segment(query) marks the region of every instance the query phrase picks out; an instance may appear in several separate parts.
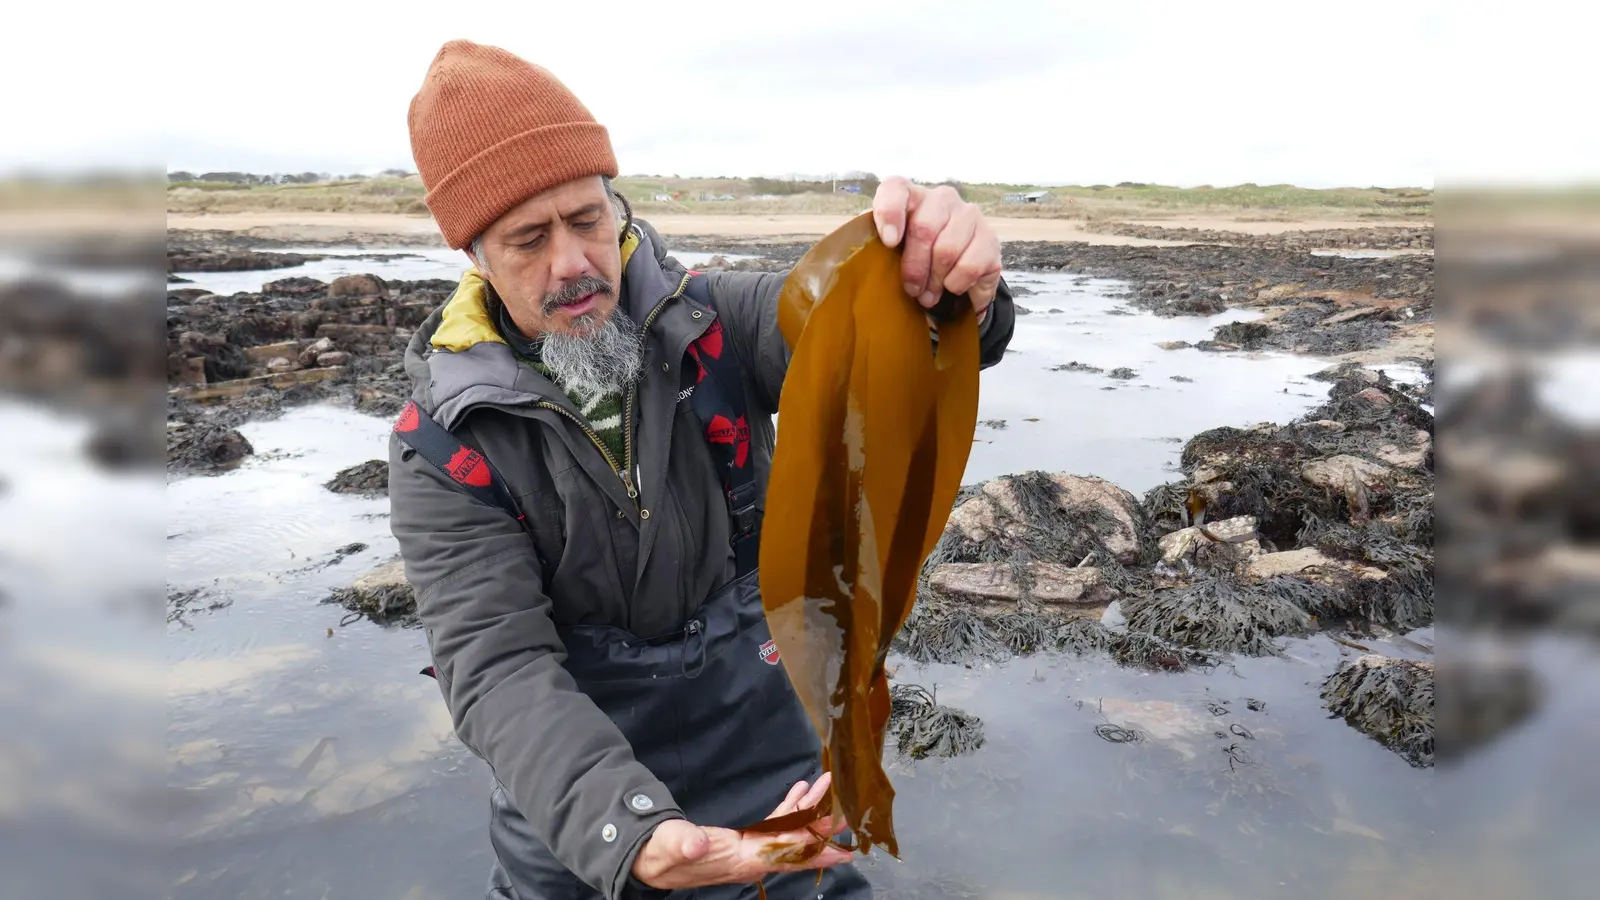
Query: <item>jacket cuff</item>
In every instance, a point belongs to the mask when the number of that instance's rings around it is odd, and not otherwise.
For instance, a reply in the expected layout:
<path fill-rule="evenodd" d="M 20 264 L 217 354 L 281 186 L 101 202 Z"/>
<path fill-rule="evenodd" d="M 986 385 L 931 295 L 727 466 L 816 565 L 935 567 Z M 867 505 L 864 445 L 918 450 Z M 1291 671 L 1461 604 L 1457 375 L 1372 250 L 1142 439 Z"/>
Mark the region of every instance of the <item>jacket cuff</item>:
<path fill-rule="evenodd" d="M 987 309 L 988 315 L 979 326 L 980 368 L 986 369 L 996 364 L 1001 360 L 1014 332 L 1016 315 L 1014 301 L 1009 287 L 1003 277 L 998 284 L 995 298 Z"/>
<path fill-rule="evenodd" d="M 617 844 L 623 848 L 616 868 L 602 889 L 607 900 L 659 900 L 671 893 L 653 888 L 635 878 L 631 871 L 640 851 L 659 824 L 670 819 L 686 819 L 682 811 L 673 805 L 660 805 L 642 813 L 628 801 L 637 794 L 647 796 L 657 792 L 647 789 L 629 792 L 623 797 L 621 805 L 633 821 L 625 823 L 617 821 Z"/>

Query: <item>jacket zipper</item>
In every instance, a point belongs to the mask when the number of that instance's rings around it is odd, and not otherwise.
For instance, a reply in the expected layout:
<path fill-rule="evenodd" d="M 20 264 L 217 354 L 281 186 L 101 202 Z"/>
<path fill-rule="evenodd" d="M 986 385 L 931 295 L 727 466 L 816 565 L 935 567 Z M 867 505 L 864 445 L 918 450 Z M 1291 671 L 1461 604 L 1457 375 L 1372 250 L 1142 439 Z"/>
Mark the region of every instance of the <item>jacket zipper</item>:
<path fill-rule="evenodd" d="M 625 461 L 625 468 L 619 472 L 628 490 L 629 496 L 638 503 L 639 492 L 633 480 L 635 467 L 633 446 L 634 428 L 632 417 L 636 402 L 637 384 L 629 386 L 625 399 L 623 418 Z M 681 295 L 685 289 L 690 276 L 684 275 L 676 290 L 659 301 L 645 318 L 641 329 L 644 333 L 648 332 L 658 314 L 670 300 Z"/>
<path fill-rule="evenodd" d="M 557 412 L 574 422 L 591 440 L 597 448 L 604 456 L 613 471 L 621 475 L 621 471 L 615 458 L 597 435 L 582 419 L 556 404 L 546 401 L 539 401 L 536 405 L 540 408 L 547 409 Z M 627 485 L 630 498 L 636 498 L 636 492 L 625 476 L 623 482 Z"/>
<path fill-rule="evenodd" d="M 558 412 L 572 421 L 587 435 L 623 482 L 630 499 L 635 500 L 636 510 L 639 505 L 639 492 L 633 481 L 633 435 L 632 414 L 636 397 L 636 385 L 630 385 L 626 394 L 624 404 L 624 432 L 625 454 L 624 464 L 620 465 L 596 433 L 580 418 L 554 403 L 540 401 L 536 406 Z M 684 275 L 676 291 L 659 301 L 647 316 L 641 329 L 647 332 L 656 317 L 668 301 L 682 294 L 690 276 Z"/>

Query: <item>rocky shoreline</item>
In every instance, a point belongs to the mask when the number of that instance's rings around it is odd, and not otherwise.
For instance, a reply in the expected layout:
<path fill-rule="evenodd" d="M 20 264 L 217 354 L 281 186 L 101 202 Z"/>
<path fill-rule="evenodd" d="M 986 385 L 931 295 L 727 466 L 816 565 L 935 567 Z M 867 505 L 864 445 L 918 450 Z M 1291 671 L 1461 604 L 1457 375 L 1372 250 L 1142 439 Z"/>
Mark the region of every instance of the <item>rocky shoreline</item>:
<path fill-rule="evenodd" d="M 1129 305 L 1165 316 L 1212 316 L 1234 308 L 1261 312 L 1263 317 L 1248 328 L 1218 333 L 1201 350 L 1275 350 L 1369 361 L 1405 361 L 1429 366 L 1434 357 L 1434 257 L 1423 252 L 1381 257 L 1317 256 L 1308 251 L 1326 246 L 1352 247 L 1432 244 L 1432 228 L 1373 228 L 1255 236 L 1224 232 L 1188 232 L 1181 238 L 1202 242 L 1178 247 L 1137 247 L 1054 242 L 1007 242 L 1003 248 L 1004 265 L 1013 271 L 1058 272 L 1130 282 Z M 809 246 L 800 242 L 734 241 L 709 235 L 674 239 L 674 246 L 684 251 L 737 253 L 757 258 L 736 260 L 714 259 L 700 268 L 734 271 L 781 271 L 795 264 Z M 1168 236 L 1143 233 L 1154 226 L 1125 226 L 1141 236 Z"/>
<path fill-rule="evenodd" d="M 258 291 L 221 296 L 196 288 L 171 288 L 167 296 L 167 459 L 169 472 L 208 472 L 232 466 L 251 450 L 233 428 L 249 419 L 272 415 L 286 406 L 328 400 L 379 416 L 395 415 L 411 392 L 401 357 L 412 330 L 449 297 L 456 284 L 444 280 L 387 281 L 371 275 L 348 275 L 327 283 L 297 276 L 268 283 Z"/>
<path fill-rule="evenodd" d="M 1433 622 L 1433 415 L 1423 406 L 1429 396 L 1356 364 L 1326 371 L 1329 401 L 1289 424 L 1211 429 L 1188 440 L 1181 457 L 1183 478 L 1136 496 L 1104 480 L 1057 472 L 1023 472 L 965 488 L 923 576 L 917 605 L 896 645 L 912 661 L 969 663 L 1041 652 L 1104 653 L 1120 664 L 1162 671 L 1215 666 L 1233 654 L 1276 655 L 1286 638 L 1327 631 L 1353 643 L 1374 633 L 1397 634 Z M 455 289 L 452 281 L 389 281 L 353 274 L 329 282 L 291 277 L 226 297 L 191 288 L 168 287 L 168 474 L 225 471 L 254 452 L 236 426 L 302 402 L 331 401 L 380 416 L 395 415 L 411 391 L 400 360 L 411 331 Z M 1164 315 L 1205 315 L 1243 306 L 1267 313 L 1260 321 L 1222 328 L 1204 350 L 1278 348 L 1315 353 L 1382 346 L 1400 329 L 1426 327 L 1426 354 L 1417 354 L 1431 385 L 1432 258 L 1424 255 L 1353 259 L 1266 248 L 1211 245 L 1159 248 L 1020 243 L 1006 246 L 1008 268 L 1128 279 L 1130 305 Z M 981 725 L 964 714 L 907 692 L 904 725 L 905 752 L 944 754 L 981 743 Z M 392 563 L 328 599 L 376 622 L 414 623 L 415 607 L 401 567 Z M 1351 698 L 1380 694 L 1328 687 L 1330 707 L 1419 766 L 1431 763 L 1410 718 L 1405 742 L 1380 734 L 1400 713 L 1351 705 Z M 785 268 L 807 249 L 798 243 L 731 246 L 724 238 L 716 250 L 760 253 L 758 260 L 713 260 L 705 268 Z M 381 459 L 338 473 L 327 489 L 378 495 L 387 481 Z M 208 238 L 199 250 L 232 253 Z M 196 251 L 175 234 L 179 253 Z"/>
<path fill-rule="evenodd" d="M 1086 227 L 1091 232 L 1139 238 L 1251 247 L 1257 249 L 1309 252 L 1321 250 L 1373 250 L 1418 252 L 1431 251 L 1435 245 L 1432 226 L 1376 226 L 1360 228 L 1291 230 L 1266 234 L 1251 234 L 1233 231 L 1114 222 L 1089 223 Z"/>

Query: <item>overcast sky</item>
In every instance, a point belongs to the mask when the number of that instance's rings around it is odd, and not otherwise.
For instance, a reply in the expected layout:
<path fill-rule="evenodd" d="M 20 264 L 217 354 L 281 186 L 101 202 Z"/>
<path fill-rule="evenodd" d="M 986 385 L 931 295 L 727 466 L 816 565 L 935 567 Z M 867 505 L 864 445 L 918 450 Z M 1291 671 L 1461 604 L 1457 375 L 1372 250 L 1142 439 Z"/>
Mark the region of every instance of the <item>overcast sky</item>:
<path fill-rule="evenodd" d="M 1540 0 L 1502 7 L 1397 1 L 1322 3 L 1159 0 L 902 2 L 814 0 L 799 3 L 494 0 L 377 6 L 291 0 L 247 6 L 176 0 L 155 15 L 142 8 L 66 15 L 58 4 L 31 4 L 6 14 L 0 42 L 0 121 L 49 124 L 13 130 L 0 143 L 0 167 L 128 162 L 194 170 L 361 171 L 412 166 L 406 108 L 440 43 L 457 36 L 499 45 L 555 71 L 610 129 L 623 173 L 743 176 L 858 169 L 932 179 L 1052 183 L 1146 181 L 1176 184 L 1427 185 L 1453 178 L 1528 180 L 1600 176 L 1600 124 L 1581 98 L 1592 91 L 1589 44 L 1600 16 L 1588 5 L 1564 4 L 1559 14 L 1539 16 Z"/>

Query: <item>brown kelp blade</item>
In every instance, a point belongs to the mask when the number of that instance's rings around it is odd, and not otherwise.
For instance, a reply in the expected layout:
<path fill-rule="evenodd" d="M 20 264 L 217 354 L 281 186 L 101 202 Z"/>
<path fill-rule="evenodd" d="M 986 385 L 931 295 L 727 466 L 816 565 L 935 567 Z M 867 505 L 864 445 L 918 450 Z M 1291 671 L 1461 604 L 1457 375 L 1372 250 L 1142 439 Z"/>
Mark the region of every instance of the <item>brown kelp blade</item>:
<path fill-rule="evenodd" d="M 814 815 L 844 815 L 863 853 L 879 844 L 898 857 L 892 818 L 893 790 L 881 765 L 890 701 L 883 659 L 915 600 L 917 574 L 943 529 L 964 473 L 976 424 L 978 391 L 978 326 L 969 306 L 939 328 L 938 354 L 930 351 L 928 319 L 901 288 L 900 253 L 879 242 L 871 213 L 857 217 L 816 245 L 790 274 L 780 297 L 780 326 L 793 353 L 780 402 L 781 437 L 775 448 L 761 542 L 761 586 L 767 618 L 787 672 L 823 743 L 823 766 L 833 773 L 832 803 L 820 804 Z"/>

